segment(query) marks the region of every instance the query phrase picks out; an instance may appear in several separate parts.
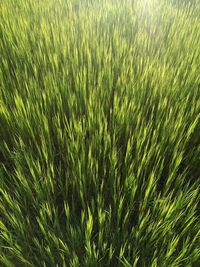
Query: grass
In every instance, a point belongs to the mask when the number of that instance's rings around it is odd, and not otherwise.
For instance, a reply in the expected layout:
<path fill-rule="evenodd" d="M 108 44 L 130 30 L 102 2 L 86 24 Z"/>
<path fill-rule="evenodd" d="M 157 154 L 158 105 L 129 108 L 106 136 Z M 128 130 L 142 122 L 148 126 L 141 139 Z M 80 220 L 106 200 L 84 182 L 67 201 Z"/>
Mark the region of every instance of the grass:
<path fill-rule="evenodd" d="M 199 72 L 200 52 L 200 1 L 156 0 L 100 0 L 42 0 L 1 0 L 0 7 L 0 213 L 0 265 L 7 267 L 76 267 L 80 266 L 89 267 L 101 266 L 120 267 L 160 267 L 197 266 L 200 258 L 199 238 L 200 230 L 199 212 L 200 152 L 200 76 Z"/>

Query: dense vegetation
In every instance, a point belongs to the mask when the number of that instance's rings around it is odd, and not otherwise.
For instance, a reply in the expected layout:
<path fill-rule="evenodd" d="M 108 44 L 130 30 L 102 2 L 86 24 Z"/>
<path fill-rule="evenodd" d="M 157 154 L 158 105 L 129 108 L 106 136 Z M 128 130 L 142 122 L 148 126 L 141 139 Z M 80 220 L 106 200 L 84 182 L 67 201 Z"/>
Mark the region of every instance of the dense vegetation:
<path fill-rule="evenodd" d="M 135 267 L 160 267 L 197 266 L 200 258 L 199 240 L 200 226 L 198 203 L 200 199 L 198 190 L 200 177 L 200 1 L 156 0 L 18 0 L 0 0 L 0 7 L 0 266 L 11 267 L 75 267 L 116 266 Z"/>

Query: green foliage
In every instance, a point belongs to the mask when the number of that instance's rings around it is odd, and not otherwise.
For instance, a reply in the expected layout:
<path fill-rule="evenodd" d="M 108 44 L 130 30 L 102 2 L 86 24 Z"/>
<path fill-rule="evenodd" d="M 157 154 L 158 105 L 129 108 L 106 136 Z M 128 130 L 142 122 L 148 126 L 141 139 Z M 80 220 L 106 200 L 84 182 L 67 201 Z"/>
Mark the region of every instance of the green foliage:
<path fill-rule="evenodd" d="M 116 266 L 135 267 L 160 267 L 197 266 L 200 258 L 199 240 L 200 228 L 199 214 L 200 150 L 200 77 L 199 73 L 200 51 L 200 1 L 144 0 L 42 0 L 1 0 L 0 7 L 0 206 L 0 266 L 11 267 L 75 267 Z"/>

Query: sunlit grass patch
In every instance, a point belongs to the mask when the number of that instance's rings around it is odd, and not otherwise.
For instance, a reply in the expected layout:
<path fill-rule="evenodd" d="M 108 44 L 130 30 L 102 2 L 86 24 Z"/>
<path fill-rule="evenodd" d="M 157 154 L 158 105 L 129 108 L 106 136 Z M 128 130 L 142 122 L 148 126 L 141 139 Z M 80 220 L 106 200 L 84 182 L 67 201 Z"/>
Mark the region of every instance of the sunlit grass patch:
<path fill-rule="evenodd" d="M 27 1 L 2 0 L 0 6 L 0 205 L 0 265 L 9 267 L 14 266 L 52 267 L 99 266 L 151 266 L 155 267 L 182 266 L 197 266 L 199 261 L 199 223 L 200 141 L 200 77 L 199 73 L 200 51 L 200 20 L 198 14 L 200 7 L 199 1 L 152 0 L 148 1 L 116 0 L 61 0 Z"/>

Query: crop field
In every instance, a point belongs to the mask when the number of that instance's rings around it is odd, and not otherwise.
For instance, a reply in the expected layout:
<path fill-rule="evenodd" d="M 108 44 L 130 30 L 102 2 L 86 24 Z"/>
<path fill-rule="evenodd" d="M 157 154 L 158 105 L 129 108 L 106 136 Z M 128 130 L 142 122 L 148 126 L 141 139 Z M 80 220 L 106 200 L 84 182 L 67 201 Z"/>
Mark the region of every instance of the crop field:
<path fill-rule="evenodd" d="M 200 267 L 200 196 L 199 192 L 200 176 L 200 0 L 183 0 L 0 0 L 0 266 L 6 267 Z"/>

